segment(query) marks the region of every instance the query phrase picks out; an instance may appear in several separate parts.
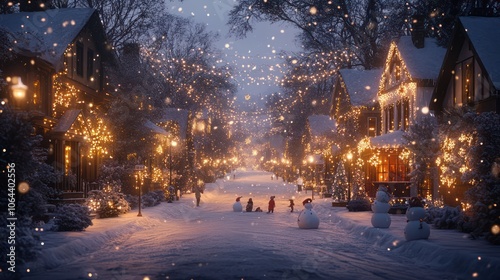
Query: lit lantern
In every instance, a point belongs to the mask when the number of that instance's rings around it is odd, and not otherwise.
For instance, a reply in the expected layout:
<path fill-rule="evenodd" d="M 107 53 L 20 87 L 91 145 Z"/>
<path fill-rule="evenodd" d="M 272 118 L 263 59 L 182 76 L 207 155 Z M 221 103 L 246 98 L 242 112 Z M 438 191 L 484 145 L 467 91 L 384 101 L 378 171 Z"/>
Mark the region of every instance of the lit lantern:
<path fill-rule="evenodd" d="M 17 100 L 20 100 L 25 98 L 28 87 L 24 84 L 22 82 L 21 77 L 13 77 L 12 82 L 13 80 L 13 84 L 11 87 L 13 97 Z"/>

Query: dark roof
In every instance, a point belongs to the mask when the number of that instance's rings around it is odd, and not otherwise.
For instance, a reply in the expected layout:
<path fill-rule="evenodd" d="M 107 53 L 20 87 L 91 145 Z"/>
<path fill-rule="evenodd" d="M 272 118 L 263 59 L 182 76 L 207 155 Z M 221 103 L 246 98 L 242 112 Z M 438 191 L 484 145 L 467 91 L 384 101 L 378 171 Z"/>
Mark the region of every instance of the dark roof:
<path fill-rule="evenodd" d="M 28 57 L 37 57 L 45 61 L 54 67 L 58 71 L 63 68 L 64 53 L 69 45 L 74 41 L 83 29 L 87 26 L 98 31 L 93 34 L 99 51 L 103 54 L 104 59 L 111 56 L 104 56 L 107 49 L 104 30 L 100 21 L 97 11 L 90 8 L 68 8 L 64 9 L 50 9 L 45 11 L 29 12 L 24 12 L 0 15 L 0 25 L 8 32 L 17 52 Z"/>
<path fill-rule="evenodd" d="M 439 112 L 443 109 L 443 104 L 449 83 L 452 79 L 452 73 L 466 39 L 470 41 L 472 46 L 472 52 L 475 54 L 477 63 L 487 72 L 483 76 L 489 78 L 496 91 L 500 90 L 500 68 L 497 66 L 500 65 L 500 52 L 497 50 L 500 43 L 500 17 L 460 17 L 457 23 L 440 72 L 436 86 L 434 90 L 429 109 Z"/>

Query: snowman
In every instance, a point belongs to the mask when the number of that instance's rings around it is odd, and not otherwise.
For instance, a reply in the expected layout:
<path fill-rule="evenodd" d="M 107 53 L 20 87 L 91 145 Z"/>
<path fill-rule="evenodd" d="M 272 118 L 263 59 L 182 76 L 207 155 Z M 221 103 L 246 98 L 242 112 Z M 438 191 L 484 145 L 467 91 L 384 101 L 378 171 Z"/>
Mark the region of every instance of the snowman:
<path fill-rule="evenodd" d="M 312 210 L 312 199 L 309 198 L 305 200 L 304 199 L 303 204 L 305 209 L 300 212 L 297 220 L 299 228 L 304 229 L 317 229 L 319 226 L 320 221 L 318 216 L 314 210 Z"/>
<path fill-rule="evenodd" d="M 241 204 L 240 200 L 242 197 L 240 196 L 236 198 L 236 202 L 233 205 L 233 211 L 236 212 L 242 212 L 243 208 L 242 204 Z"/>
<path fill-rule="evenodd" d="M 430 228 L 428 224 L 423 221 L 426 213 L 424 207 L 423 209 L 423 204 L 420 198 L 416 197 L 412 197 L 409 202 L 410 207 L 408 209 L 406 213 L 407 219 L 408 220 L 404 230 L 405 237 L 407 241 L 415 240 L 420 239 L 428 239 L 430 232 Z"/>
<path fill-rule="evenodd" d="M 372 226 L 376 228 L 388 228 L 391 223 L 391 219 L 388 213 L 390 206 L 389 202 L 391 197 L 386 186 L 380 186 L 377 191 L 375 200 L 371 207 L 373 212 L 373 215 L 371 219 Z"/>

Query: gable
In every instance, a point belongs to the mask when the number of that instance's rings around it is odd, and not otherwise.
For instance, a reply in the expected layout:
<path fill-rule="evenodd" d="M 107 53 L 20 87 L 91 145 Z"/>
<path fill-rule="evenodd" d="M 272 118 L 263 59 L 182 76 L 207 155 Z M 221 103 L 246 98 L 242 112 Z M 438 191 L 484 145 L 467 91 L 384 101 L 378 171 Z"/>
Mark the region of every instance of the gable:
<path fill-rule="evenodd" d="M 428 80 L 437 80 L 441 66 L 446 52 L 445 48 L 438 46 L 436 40 L 429 38 L 425 38 L 425 43 L 423 48 L 416 48 L 413 44 L 411 36 L 402 36 L 397 43 L 392 41 L 384 67 L 379 89 L 379 95 L 388 90 L 404 82 L 412 82 Z"/>
<path fill-rule="evenodd" d="M 70 137 L 71 138 L 75 136 L 85 136 L 85 128 L 82 113 L 82 111 L 78 109 L 70 109 L 65 112 L 57 122 L 53 128 L 51 132 L 54 134 L 63 135 L 66 137 L 64 138 Z"/>
<path fill-rule="evenodd" d="M 487 72 L 493 84 L 497 90 L 500 89 L 500 41 L 500 17 L 460 17 L 459 19 L 465 31 L 466 36 L 471 43 L 474 51 L 484 68 Z"/>
<path fill-rule="evenodd" d="M 343 81 L 350 100 L 351 105 L 355 107 L 361 107 L 363 106 L 370 107 L 375 105 L 377 97 L 377 92 L 382 72 L 382 69 L 363 70 L 355 69 L 341 69 L 339 71 Z"/>
<path fill-rule="evenodd" d="M 482 17 L 460 17 L 457 23 L 441 69 L 439 77 L 431 99 L 430 109 L 440 113 L 445 107 L 450 106 L 449 101 L 453 96 L 449 97 L 449 89 L 453 87 L 452 83 L 456 81 L 455 72 L 455 67 L 463 58 L 465 51 L 474 60 L 474 66 L 480 70 L 481 76 L 484 80 L 485 86 L 481 90 L 497 95 L 500 88 L 500 57 L 498 50 L 498 46 L 500 43 L 500 28 L 492 28 L 492 26 L 500 26 L 500 18 Z"/>

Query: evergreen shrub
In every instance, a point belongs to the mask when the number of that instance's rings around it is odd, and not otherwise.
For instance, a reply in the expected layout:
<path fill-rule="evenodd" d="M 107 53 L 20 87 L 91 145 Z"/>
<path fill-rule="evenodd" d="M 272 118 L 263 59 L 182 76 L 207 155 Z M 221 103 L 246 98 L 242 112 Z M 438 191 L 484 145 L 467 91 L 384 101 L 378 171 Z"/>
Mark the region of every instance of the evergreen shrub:
<path fill-rule="evenodd" d="M 90 215 L 90 211 L 88 207 L 84 205 L 76 204 L 66 204 L 58 207 L 55 213 L 54 223 L 53 230 L 58 231 L 82 231 L 89 226 L 93 224 L 89 216 Z"/>
<path fill-rule="evenodd" d="M 349 211 L 352 212 L 367 211 L 371 211 L 371 204 L 370 200 L 366 197 L 358 197 L 348 202 L 347 206 L 346 206 Z"/>

